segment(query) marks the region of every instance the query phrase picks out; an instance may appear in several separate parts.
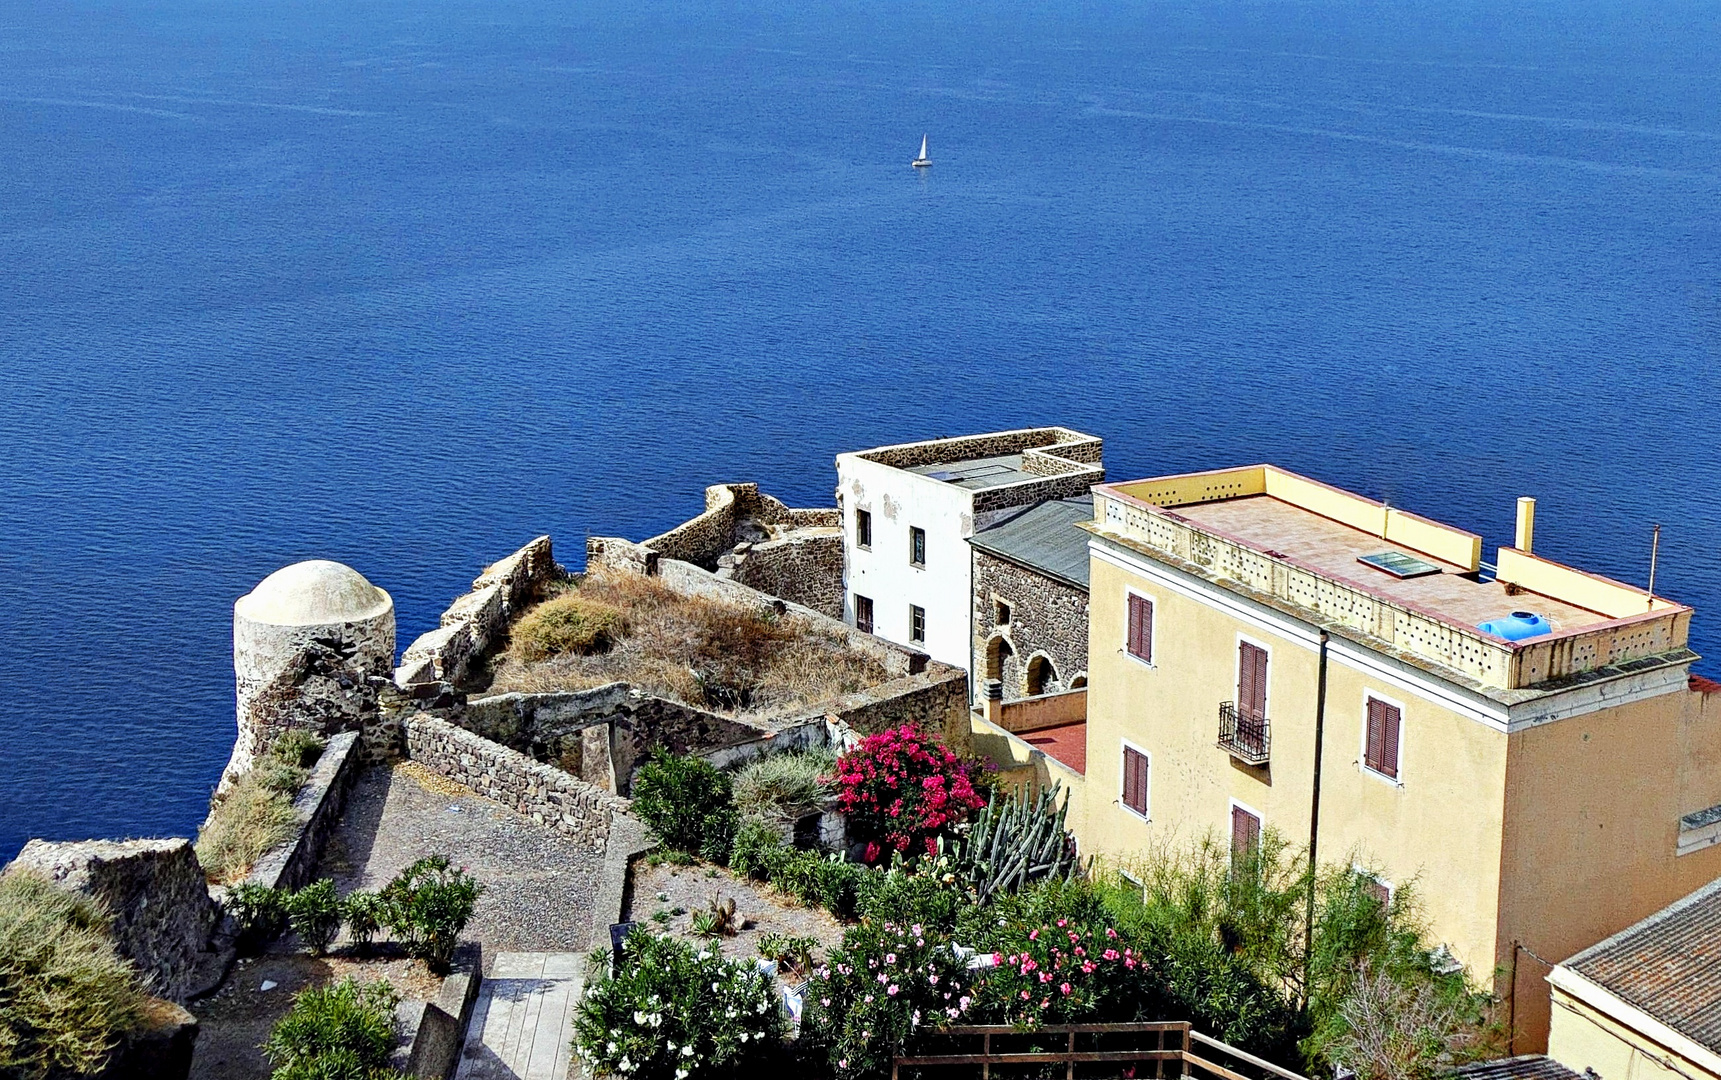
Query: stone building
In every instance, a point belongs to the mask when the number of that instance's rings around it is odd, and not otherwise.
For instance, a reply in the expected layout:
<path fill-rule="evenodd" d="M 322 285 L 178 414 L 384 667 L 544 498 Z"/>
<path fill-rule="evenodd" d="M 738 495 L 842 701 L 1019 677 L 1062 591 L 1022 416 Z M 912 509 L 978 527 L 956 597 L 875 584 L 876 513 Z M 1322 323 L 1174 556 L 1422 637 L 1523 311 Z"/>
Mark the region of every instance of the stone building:
<path fill-rule="evenodd" d="M 1047 427 L 916 442 L 838 455 L 837 497 L 842 517 L 845 622 L 902 645 L 924 651 L 937 661 L 968 670 L 971 662 L 972 556 L 968 538 L 1025 507 L 1051 500 L 1079 497 L 1104 478 L 1101 439 L 1065 428 Z"/>
<path fill-rule="evenodd" d="M 972 669 L 981 683 L 1000 682 L 1003 701 L 1081 688 L 1087 686 L 1088 638 L 1088 535 L 1076 523 L 1092 519 L 1092 496 L 1043 501 L 970 537 L 973 563 L 972 620 Z"/>
<path fill-rule="evenodd" d="M 350 567 L 324 559 L 293 564 L 268 576 L 234 605 L 234 653 L 238 735 L 221 786 L 245 772 L 277 733 L 296 728 L 323 735 L 359 727 L 359 711 L 375 701 L 364 689 L 368 676 L 387 676 L 394 667 L 395 619 L 392 598 Z"/>

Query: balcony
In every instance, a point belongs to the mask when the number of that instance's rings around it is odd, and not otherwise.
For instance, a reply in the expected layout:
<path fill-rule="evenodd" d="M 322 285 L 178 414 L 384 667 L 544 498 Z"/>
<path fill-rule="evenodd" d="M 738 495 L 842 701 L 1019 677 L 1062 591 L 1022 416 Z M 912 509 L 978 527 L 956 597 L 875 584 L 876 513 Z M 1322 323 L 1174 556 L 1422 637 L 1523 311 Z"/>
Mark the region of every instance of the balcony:
<path fill-rule="evenodd" d="M 1238 712 L 1232 702 L 1223 702 L 1219 707 L 1220 726 L 1218 745 L 1240 761 L 1251 766 L 1266 765 L 1269 759 L 1270 735 L 1268 719 Z"/>

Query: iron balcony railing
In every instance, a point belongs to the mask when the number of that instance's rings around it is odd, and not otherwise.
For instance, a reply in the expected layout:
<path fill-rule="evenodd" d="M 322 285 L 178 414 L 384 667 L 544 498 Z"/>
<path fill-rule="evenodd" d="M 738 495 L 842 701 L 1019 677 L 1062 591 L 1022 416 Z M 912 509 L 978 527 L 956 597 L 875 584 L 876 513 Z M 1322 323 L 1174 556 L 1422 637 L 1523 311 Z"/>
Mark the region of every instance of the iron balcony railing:
<path fill-rule="evenodd" d="M 1264 765 L 1269 761 L 1270 738 L 1268 718 L 1238 712 L 1233 702 L 1222 702 L 1219 707 L 1220 727 L 1218 745 L 1240 761 L 1252 766 Z"/>

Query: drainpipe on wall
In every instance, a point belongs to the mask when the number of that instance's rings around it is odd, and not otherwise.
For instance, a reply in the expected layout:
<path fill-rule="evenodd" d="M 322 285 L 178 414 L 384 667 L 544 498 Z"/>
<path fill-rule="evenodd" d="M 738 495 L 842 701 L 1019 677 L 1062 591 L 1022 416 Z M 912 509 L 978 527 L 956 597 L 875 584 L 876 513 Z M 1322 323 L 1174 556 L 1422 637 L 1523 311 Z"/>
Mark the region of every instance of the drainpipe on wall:
<path fill-rule="evenodd" d="M 1315 915 L 1318 842 L 1325 709 L 1327 690 L 1329 633 L 1322 631 L 1319 638 L 1318 673 L 1315 726 L 1310 835 L 1309 842 L 1309 879 L 1305 911 L 1304 970 L 1303 1005 L 1306 1010 L 1311 993 L 1313 924 Z"/>

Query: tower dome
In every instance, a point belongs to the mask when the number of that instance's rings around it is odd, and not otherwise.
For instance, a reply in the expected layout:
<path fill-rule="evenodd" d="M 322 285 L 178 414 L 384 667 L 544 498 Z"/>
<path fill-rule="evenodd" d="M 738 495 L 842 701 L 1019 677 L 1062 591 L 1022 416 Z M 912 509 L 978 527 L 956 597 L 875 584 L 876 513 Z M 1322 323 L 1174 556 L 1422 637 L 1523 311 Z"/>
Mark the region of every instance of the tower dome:
<path fill-rule="evenodd" d="M 282 626 L 322 626 L 371 620 L 393 607 L 390 596 L 347 565 L 327 560 L 308 560 L 285 567 L 269 575 L 235 605 L 236 614 L 249 621 Z"/>

